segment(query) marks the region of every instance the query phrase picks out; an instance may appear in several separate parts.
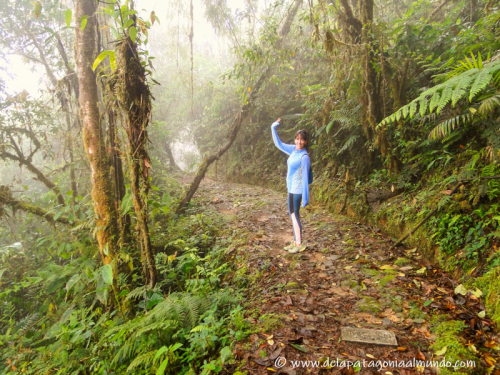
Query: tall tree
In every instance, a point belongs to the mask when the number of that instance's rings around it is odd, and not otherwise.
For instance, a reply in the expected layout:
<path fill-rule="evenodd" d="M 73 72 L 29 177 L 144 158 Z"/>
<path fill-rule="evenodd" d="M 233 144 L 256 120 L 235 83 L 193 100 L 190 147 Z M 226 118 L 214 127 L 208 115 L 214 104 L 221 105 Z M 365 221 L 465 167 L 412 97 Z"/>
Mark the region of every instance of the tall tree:
<path fill-rule="evenodd" d="M 94 0 L 77 0 L 76 5 L 76 18 L 78 27 L 76 27 L 76 64 L 78 72 L 79 94 L 79 99 L 82 123 L 82 132 L 84 145 L 91 169 L 92 195 L 96 220 L 97 232 L 97 238 L 102 259 L 105 264 L 111 264 L 113 271 L 113 288 L 117 293 L 118 255 L 119 234 L 113 187 L 110 176 L 110 165 L 109 156 L 106 151 L 98 106 L 98 93 L 95 72 L 91 69 L 95 58 L 96 44 L 96 4 Z"/>

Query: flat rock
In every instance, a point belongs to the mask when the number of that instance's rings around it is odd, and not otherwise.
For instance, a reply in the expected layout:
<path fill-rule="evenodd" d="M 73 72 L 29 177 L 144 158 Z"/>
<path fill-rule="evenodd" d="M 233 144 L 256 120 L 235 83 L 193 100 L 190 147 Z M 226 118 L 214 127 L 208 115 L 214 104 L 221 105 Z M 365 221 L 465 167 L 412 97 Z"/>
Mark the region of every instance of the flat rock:
<path fill-rule="evenodd" d="M 345 327 L 341 327 L 341 336 L 342 340 L 347 341 L 367 343 L 381 345 L 392 345 L 397 346 L 397 341 L 394 332 L 383 330 L 363 329 L 359 328 Z"/>

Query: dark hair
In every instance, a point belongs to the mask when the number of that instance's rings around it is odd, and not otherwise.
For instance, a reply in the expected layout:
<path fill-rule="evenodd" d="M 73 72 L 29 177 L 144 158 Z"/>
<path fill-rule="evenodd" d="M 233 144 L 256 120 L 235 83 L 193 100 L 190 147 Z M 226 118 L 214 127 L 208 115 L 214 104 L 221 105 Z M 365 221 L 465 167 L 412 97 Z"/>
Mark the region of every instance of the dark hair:
<path fill-rule="evenodd" d="M 307 152 L 309 152 L 309 148 L 310 136 L 308 131 L 304 129 L 297 131 L 294 137 L 294 140 L 300 135 L 303 140 L 307 142 L 306 143 L 305 147 Z"/>

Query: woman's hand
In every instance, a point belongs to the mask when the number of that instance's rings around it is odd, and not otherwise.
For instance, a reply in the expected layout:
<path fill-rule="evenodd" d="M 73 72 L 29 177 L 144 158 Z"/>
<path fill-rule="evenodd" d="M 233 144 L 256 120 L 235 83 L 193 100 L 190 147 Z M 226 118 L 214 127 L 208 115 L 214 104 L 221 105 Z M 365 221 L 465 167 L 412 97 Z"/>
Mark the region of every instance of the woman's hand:
<path fill-rule="evenodd" d="M 280 123 L 281 119 L 282 118 L 279 118 L 274 122 L 279 123 Z"/>

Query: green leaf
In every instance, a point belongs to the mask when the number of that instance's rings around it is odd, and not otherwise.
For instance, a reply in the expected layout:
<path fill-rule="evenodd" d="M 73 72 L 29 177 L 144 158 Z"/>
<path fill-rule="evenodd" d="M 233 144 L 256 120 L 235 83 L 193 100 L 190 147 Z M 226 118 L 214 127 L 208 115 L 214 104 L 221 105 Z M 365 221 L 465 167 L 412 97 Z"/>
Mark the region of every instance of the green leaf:
<path fill-rule="evenodd" d="M 124 30 L 128 28 L 129 27 L 134 24 L 134 20 L 130 19 L 128 20 L 127 20 L 123 26 L 123 28 Z"/>
<path fill-rule="evenodd" d="M 473 78 L 469 75 L 464 75 L 459 82 L 453 92 L 452 99 L 452 107 L 455 107 L 456 103 L 465 96 L 466 91 L 465 90 L 470 86 L 472 79 Z"/>
<path fill-rule="evenodd" d="M 133 203 L 133 197 L 128 191 L 122 201 L 121 206 L 121 211 L 122 215 L 124 215 L 128 213 L 132 207 Z"/>
<path fill-rule="evenodd" d="M 173 345 L 172 345 L 169 350 L 169 351 L 173 353 L 174 352 L 181 347 L 182 347 L 182 343 L 177 343 Z"/>
<path fill-rule="evenodd" d="M 53 220 L 56 221 L 57 221 L 60 216 L 61 216 L 63 212 L 62 211 L 58 211 L 60 212 L 57 212 L 54 216 Z"/>
<path fill-rule="evenodd" d="M 486 314 L 485 310 L 480 311 L 478 314 L 477 312 L 478 317 L 483 318 L 485 318 Z"/>
<path fill-rule="evenodd" d="M 471 102 L 473 98 L 487 86 L 490 82 L 492 78 L 492 76 L 489 71 L 490 70 L 484 69 L 477 77 L 474 82 L 474 83 L 471 88 L 469 97 L 469 101 Z"/>
<path fill-rule="evenodd" d="M 435 113 L 439 114 L 441 111 L 452 99 L 453 88 L 452 85 L 449 85 L 443 90 L 441 98 L 437 107 L 437 112 Z"/>
<path fill-rule="evenodd" d="M 432 297 L 431 299 L 424 302 L 423 306 L 425 306 L 425 307 L 430 305 L 433 301 L 434 300 Z"/>
<path fill-rule="evenodd" d="M 1 279 L 3 274 L 7 269 L 8 268 L 3 268 L 5 269 L 0 269 L 0 279 Z"/>
<path fill-rule="evenodd" d="M 69 291 L 76 283 L 80 278 L 80 275 L 76 274 L 74 275 L 73 275 L 67 283 L 66 286 L 66 290 Z"/>
<path fill-rule="evenodd" d="M 327 124 L 326 129 L 327 134 L 329 133 L 332 126 L 334 122 L 334 120 L 332 120 Z"/>
<path fill-rule="evenodd" d="M 113 275 L 112 268 L 110 264 L 106 264 L 108 265 L 103 266 L 101 270 L 101 274 L 103 279 L 106 284 L 111 285 L 113 281 Z"/>
<path fill-rule="evenodd" d="M 111 70 L 114 72 L 116 69 L 117 68 L 116 57 L 115 53 L 113 53 L 109 55 L 110 65 Z"/>
<path fill-rule="evenodd" d="M 137 31 L 135 27 L 135 26 L 131 26 L 129 30 L 129 36 L 133 43 L 134 42 L 135 44 L 137 35 Z"/>
<path fill-rule="evenodd" d="M 168 356 L 161 364 L 158 369 L 156 373 L 156 375 L 163 375 L 168 364 L 169 360 Z"/>
<path fill-rule="evenodd" d="M 88 16 L 86 16 L 86 15 L 81 18 L 80 30 L 81 28 L 82 32 L 85 28 L 87 24 L 87 20 Z"/>
<path fill-rule="evenodd" d="M 228 359 L 232 357 L 232 352 L 229 346 L 227 346 L 223 348 L 220 353 L 222 363 L 224 364 L 227 360 Z"/>
<path fill-rule="evenodd" d="M 106 51 L 101 52 L 95 60 L 92 67 L 93 71 L 95 71 L 95 70 L 100 63 L 108 56 L 110 56 L 110 66 L 111 64 L 111 56 L 113 56 L 113 62 L 116 68 L 115 52 L 110 50 L 106 50 Z"/>
<path fill-rule="evenodd" d="M 428 101 L 427 97 L 424 97 L 421 101 L 420 99 L 419 112 L 422 118 L 424 116 L 427 110 L 428 102 Z"/>
<path fill-rule="evenodd" d="M 168 347 L 166 346 L 162 346 L 157 352 L 153 360 L 153 363 L 156 362 L 157 359 L 164 353 L 168 351 Z"/>
<path fill-rule="evenodd" d="M 67 27 L 69 28 L 71 24 L 72 16 L 72 11 L 71 9 L 67 9 L 64 14 Z"/>
<path fill-rule="evenodd" d="M 298 344 L 292 343 L 288 344 L 290 345 L 296 349 L 302 352 L 308 353 L 309 351 L 309 350 L 302 346 Z"/>

